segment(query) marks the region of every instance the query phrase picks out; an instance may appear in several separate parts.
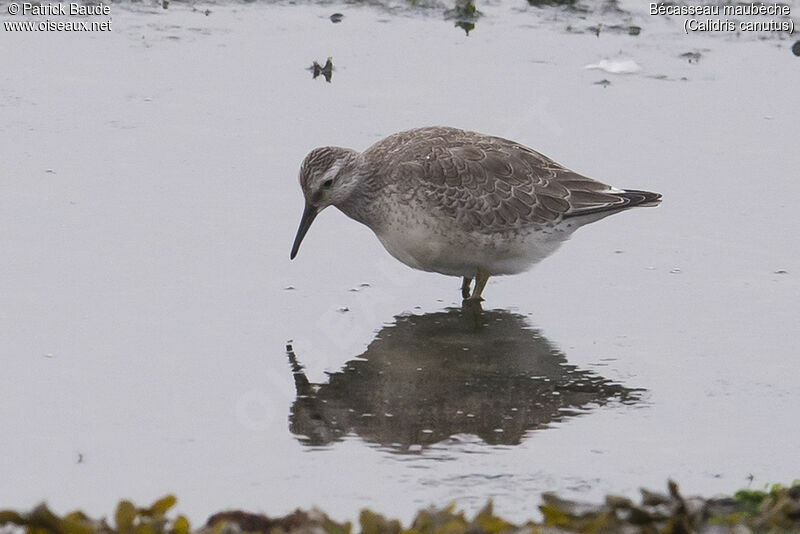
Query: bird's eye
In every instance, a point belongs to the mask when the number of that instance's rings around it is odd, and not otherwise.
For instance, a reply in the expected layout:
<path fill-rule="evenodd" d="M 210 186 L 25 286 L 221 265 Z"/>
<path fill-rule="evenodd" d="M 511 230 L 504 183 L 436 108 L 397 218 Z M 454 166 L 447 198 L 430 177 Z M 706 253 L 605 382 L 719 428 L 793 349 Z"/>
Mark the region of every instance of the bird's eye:
<path fill-rule="evenodd" d="M 329 188 L 332 186 L 333 182 L 333 180 L 331 179 L 329 179 L 324 182 L 323 182 L 322 186 L 325 188 Z"/>

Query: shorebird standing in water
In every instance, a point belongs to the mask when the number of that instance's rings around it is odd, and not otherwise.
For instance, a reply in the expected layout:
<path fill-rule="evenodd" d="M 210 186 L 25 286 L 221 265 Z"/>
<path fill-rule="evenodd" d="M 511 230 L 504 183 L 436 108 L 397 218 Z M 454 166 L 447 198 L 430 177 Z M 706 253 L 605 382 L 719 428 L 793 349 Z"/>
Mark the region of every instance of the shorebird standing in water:
<path fill-rule="evenodd" d="M 618 189 L 578 174 L 533 150 L 513 141 L 449 127 L 427 127 L 397 133 L 378 142 L 363 152 L 337 147 L 323 147 L 312 150 L 302 163 L 299 179 L 305 199 L 305 208 L 290 255 L 293 260 L 315 216 L 331 204 L 351 218 L 368 226 L 391 255 L 412 268 L 463 278 L 462 297 L 469 302 L 480 302 L 483 290 L 490 276 L 521 273 L 551 254 L 579 227 L 634 206 L 657 204 L 662 195 L 646 191 Z"/>

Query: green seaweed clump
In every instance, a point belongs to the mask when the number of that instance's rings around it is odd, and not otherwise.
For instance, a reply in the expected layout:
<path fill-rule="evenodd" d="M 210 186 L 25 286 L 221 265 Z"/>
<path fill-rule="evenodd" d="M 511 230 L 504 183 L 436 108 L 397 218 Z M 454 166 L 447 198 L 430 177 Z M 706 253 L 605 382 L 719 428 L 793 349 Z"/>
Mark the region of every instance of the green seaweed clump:
<path fill-rule="evenodd" d="M 635 503 L 629 498 L 609 495 L 602 504 L 588 504 L 562 499 L 550 493 L 544 494 L 540 509 L 543 519 L 518 525 L 495 515 L 491 501 L 470 520 L 452 505 L 442 509 L 433 508 L 420 511 L 409 527 L 369 510 L 363 510 L 359 517 L 360 534 L 564 534 L 569 533 L 602 534 L 775 534 L 800 533 L 800 483 L 796 482 L 790 487 L 775 485 L 763 491 L 743 490 L 730 497 L 712 498 L 684 497 L 674 482 L 669 481 L 667 494 L 642 489 L 641 502 Z M 120 501 L 111 525 L 104 519 L 91 519 L 79 510 L 60 517 L 41 504 L 28 513 L 0 510 L 0 532 L 18 532 L 23 529 L 28 534 L 350 534 L 354 531 L 350 522 L 336 522 L 319 510 L 297 511 L 283 517 L 274 518 L 242 511 L 226 511 L 212 515 L 204 526 L 193 530 L 186 516 L 169 517 L 167 513 L 176 503 L 175 496 L 168 495 L 146 508 L 138 508 L 129 501 Z"/>
<path fill-rule="evenodd" d="M 740 505 L 742 514 L 746 516 L 749 523 L 753 524 L 756 530 L 770 533 L 783 532 L 800 532 L 800 481 L 795 481 L 791 487 L 786 487 L 775 483 L 764 491 L 752 490 L 740 490 L 734 494 L 734 498 Z"/>
<path fill-rule="evenodd" d="M 21 513 L 13 511 L 0 511 L 0 528 L 10 526 L 23 527 L 28 534 L 188 534 L 192 532 L 189 520 L 183 514 L 169 520 L 166 515 L 178 500 L 170 494 L 152 503 L 151 507 L 141 508 L 126 500 L 120 501 L 115 512 L 113 526 L 108 523 L 105 518 L 99 520 L 90 518 L 81 511 L 75 511 L 60 517 L 52 512 L 45 504 L 41 504 L 28 513 Z"/>

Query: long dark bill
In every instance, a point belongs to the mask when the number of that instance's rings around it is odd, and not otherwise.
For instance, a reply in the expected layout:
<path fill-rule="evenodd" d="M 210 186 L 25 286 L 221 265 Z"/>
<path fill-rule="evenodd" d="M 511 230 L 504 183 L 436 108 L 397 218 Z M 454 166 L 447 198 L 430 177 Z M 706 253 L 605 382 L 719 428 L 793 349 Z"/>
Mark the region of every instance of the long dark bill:
<path fill-rule="evenodd" d="M 317 208 L 310 204 L 306 204 L 291 251 L 290 259 L 294 259 L 298 252 L 301 242 L 309 229 L 318 212 Z"/>

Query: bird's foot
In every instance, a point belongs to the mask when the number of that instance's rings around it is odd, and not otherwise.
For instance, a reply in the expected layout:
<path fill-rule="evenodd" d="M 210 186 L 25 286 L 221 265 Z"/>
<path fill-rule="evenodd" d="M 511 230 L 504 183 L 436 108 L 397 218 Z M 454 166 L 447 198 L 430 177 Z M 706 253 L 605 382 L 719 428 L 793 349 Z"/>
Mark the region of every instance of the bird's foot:
<path fill-rule="evenodd" d="M 476 308 L 478 309 L 482 309 L 482 303 L 484 299 L 480 297 L 471 296 L 462 300 L 462 309 L 472 309 Z"/>
<path fill-rule="evenodd" d="M 478 297 L 470 297 L 464 299 L 462 302 L 462 309 L 465 316 L 470 317 L 475 328 L 477 329 L 481 326 L 483 317 L 482 298 Z"/>

